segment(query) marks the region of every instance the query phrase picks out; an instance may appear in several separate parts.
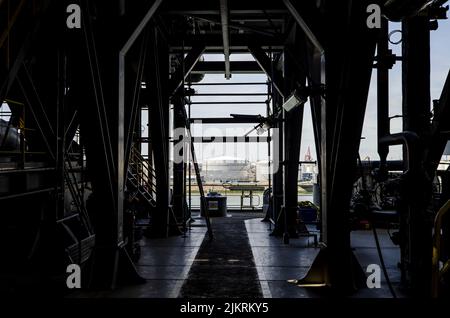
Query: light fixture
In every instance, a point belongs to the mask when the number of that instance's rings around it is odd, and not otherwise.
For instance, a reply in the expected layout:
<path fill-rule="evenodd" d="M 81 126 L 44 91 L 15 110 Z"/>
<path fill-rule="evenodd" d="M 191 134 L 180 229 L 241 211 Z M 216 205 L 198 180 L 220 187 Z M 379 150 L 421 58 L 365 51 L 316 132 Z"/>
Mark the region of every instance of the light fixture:
<path fill-rule="evenodd" d="M 298 94 L 294 91 L 286 100 L 282 106 L 285 111 L 288 112 L 294 109 L 300 105 L 303 105 L 307 100 L 308 99 L 297 95 Z"/>
<path fill-rule="evenodd" d="M 258 126 L 257 125 L 256 130 L 257 135 L 261 135 L 264 134 L 267 130 L 262 126 Z"/>

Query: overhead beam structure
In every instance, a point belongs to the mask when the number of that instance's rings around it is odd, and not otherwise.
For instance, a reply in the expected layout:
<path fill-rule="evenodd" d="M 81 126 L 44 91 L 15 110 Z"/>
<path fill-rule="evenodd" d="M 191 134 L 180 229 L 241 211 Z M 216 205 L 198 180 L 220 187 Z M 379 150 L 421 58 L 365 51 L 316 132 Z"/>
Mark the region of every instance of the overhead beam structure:
<path fill-rule="evenodd" d="M 229 49 L 235 53 L 245 53 L 248 51 L 248 47 L 252 45 L 259 45 L 267 50 L 271 49 L 280 52 L 284 46 L 284 40 L 279 37 L 270 36 L 262 34 L 238 33 L 231 33 L 229 36 Z M 180 53 L 184 50 L 189 50 L 198 45 L 198 43 L 204 43 L 207 51 L 211 53 L 223 53 L 223 38 L 221 34 L 199 34 L 197 35 L 186 35 L 183 39 L 175 37 L 168 39 L 171 52 Z M 221 71 L 224 72 L 224 67 Z"/>
<path fill-rule="evenodd" d="M 212 61 L 206 62 L 198 62 L 192 70 L 191 74 L 223 74 L 223 70 L 227 64 L 226 62 Z M 262 73 L 261 69 L 257 63 L 249 61 L 233 61 L 227 63 L 231 73 L 240 74 Z"/>
<path fill-rule="evenodd" d="M 265 136 L 205 136 L 199 137 L 193 136 L 192 138 L 194 143 L 214 143 L 212 142 L 219 143 L 266 143 L 272 140 L 270 139 L 272 138 Z"/>
<path fill-rule="evenodd" d="M 192 48 L 178 67 L 173 75 L 172 75 L 169 86 L 170 94 L 171 95 L 175 94 L 182 85 L 188 76 L 193 70 L 205 50 L 205 45 L 199 45 Z"/>
<path fill-rule="evenodd" d="M 235 118 L 229 117 L 231 118 L 191 118 L 189 119 L 191 123 L 198 124 L 245 124 L 260 123 L 264 120 L 262 119 L 256 118 L 252 119 L 248 118 Z"/>
<path fill-rule="evenodd" d="M 259 67 L 267 76 L 273 83 L 274 86 L 279 94 L 284 97 L 285 94 L 284 89 L 283 77 L 280 71 L 274 68 L 270 59 L 267 55 L 265 51 L 260 47 L 254 46 L 250 46 L 249 49 Z"/>

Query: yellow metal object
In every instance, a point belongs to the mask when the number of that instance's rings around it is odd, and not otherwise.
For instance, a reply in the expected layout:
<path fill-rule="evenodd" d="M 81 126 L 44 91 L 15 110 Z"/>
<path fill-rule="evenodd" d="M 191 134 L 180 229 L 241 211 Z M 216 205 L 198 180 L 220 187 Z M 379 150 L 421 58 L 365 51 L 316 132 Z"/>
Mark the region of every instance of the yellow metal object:
<path fill-rule="evenodd" d="M 441 269 L 440 266 L 441 242 L 441 237 L 442 225 L 443 219 L 445 215 L 450 209 L 450 200 L 448 200 L 441 208 L 438 212 L 435 218 L 434 227 L 433 249 L 432 252 L 432 297 L 436 298 L 439 296 L 439 292 L 440 280 L 444 273 L 448 271 L 449 267 L 449 261 L 447 261 Z"/>
<path fill-rule="evenodd" d="M 17 105 L 24 106 L 24 103 L 8 99 L 5 99 L 5 102 L 9 104 L 13 104 Z"/>

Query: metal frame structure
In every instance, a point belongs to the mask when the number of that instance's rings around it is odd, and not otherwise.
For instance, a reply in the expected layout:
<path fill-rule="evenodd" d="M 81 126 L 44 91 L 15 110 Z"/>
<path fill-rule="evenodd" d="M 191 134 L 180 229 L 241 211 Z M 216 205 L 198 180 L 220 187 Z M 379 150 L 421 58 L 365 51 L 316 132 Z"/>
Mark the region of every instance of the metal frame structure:
<path fill-rule="evenodd" d="M 357 161 L 372 71 L 377 69 L 378 152 L 380 156 L 380 175 L 386 177 L 389 145 L 404 144 L 404 171 L 401 184 L 400 229 L 402 258 L 402 281 L 417 295 L 429 294 L 431 285 L 432 235 L 435 198 L 432 189 L 437 167 L 449 136 L 450 73 L 432 115 L 430 111 L 430 23 L 445 17 L 444 1 L 409 0 L 371 1 L 252 1 L 200 0 L 179 3 L 174 0 L 102 1 L 74 1 L 81 6 L 82 29 L 66 29 L 64 11 L 72 1 L 34 0 L 18 3 L 12 16 L 6 13 L 4 0 L 0 4 L 0 32 L 0 101 L 13 100 L 23 104 L 23 109 L 11 104 L 12 116 L 24 120 L 22 112 L 26 110 L 26 134 L 22 138 L 21 161 L 1 151 L 0 159 L 7 158 L 15 171 L 5 170 L 0 161 L 0 176 L 8 179 L 8 187 L 1 189 L 0 201 L 8 209 L 14 209 L 19 197 L 27 197 L 17 209 L 21 212 L 34 205 L 39 206 L 43 216 L 32 225 L 43 231 L 41 265 L 49 258 L 59 265 L 65 262 L 63 245 L 54 243 L 60 227 L 80 244 L 79 260 L 93 258 L 93 286 L 113 288 L 123 283 L 140 281 L 131 258 L 133 230 L 128 224 L 135 198 L 146 205 L 152 220 L 148 231 L 157 238 L 183 233 L 191 215 L 187 211 L 186 196 L 191 200 L 190 184 L 187 191 L 186 176 L 191 183 L 191 163 L 196 169 L 197 183 L 201 181 L 193 143 L 217 141 L 223 136 L 190 136 L 190 125 L 200 120 L 205 124 L 262 124 L 269 120 L 280 133 L 262 137 L 240 136 L 226 137 L 225 142 L 268 142 L 270 155 L 280 168 L 270 178 L 273 196 L 274 235 L 282 235 L 286 244 L 296 235 L 297 181 L 303 117 L 303 104 L 288 113 L 282 106 L 292 93 L 300 93 L 309 98 L 320 174 L 321 204 L 321 239 L 323 247 L 307 276 L 295 282 L 301 286 L 327 286 L 338 292 L 351 292 L 361 286 L 364 276 L 351 250 L 349 216 L 354 178 L 358 172 Z M 391 135 L 389 127 L 389 69 L 397 62 L 402 62 L 403 133 Z M 212 105 L 210 109 L 238 105 L 266 105 L 267 117 L 191 118 L 191 109 L 197 105 Z M 190 161 L 174 164 L 174 187 L 170 188 L 170 146 L 180 141 L 170 140 L 169 117 L 171 104 L 174 110 L 174 128 L 183 127 L 190 140 L 183 148 L 183 156 Z M 195 93 L 195 87 L 206 86 L 235 85 L 267 85 L 267 93 Z M 146 167 L 152 176 L 138 176 L 142 182 L 133 186 L 130 177 L 140 169 L 132 170 L 129 158 L 132 149 L 142 149 L 145 142 L 148 147 Z M 229 80 L 233 74 L 266 74 L 269 82 L 223 83 L 202 82 L 203 74 L 220 74 Z M 388 44 L 388 21 L 402 20 L 402 57 L 393 56 Z M 379 29 L 367 28 L 367 6 L 373 2 L 380 4 L 384 15 Z M 142 107 L 148 110 L 148 137 L 142 137 L 140 129 Z M 243 101 L 194 101 L 193 97 L 242 97 Z M 77 219 L 88 234 L 89 240 L 75 234 L 69 223 Z M 255 61 L 231 61 L 231 54 L 251 53 Z M 202 61 L 204 53 L 223 53 L 223 61 Z M 68 215 L 66 200 L 75 202 L 78 217 Z M 279 144 L 279 153 L 270 152 L 270 142 Z M 65 249 L 72 259 L 74 244 Z M 79 143 L 72 142 L 77 130 L 80 134 Z M 449 191 L 446 186 L 441 198 L 449 198 Z M 153 193 L 146 188 L 150 184 L 157 188 Z M 81 252 L 81 246 L 96 253 Z M 211 239 L 212 229 L 206 216 Z"/>

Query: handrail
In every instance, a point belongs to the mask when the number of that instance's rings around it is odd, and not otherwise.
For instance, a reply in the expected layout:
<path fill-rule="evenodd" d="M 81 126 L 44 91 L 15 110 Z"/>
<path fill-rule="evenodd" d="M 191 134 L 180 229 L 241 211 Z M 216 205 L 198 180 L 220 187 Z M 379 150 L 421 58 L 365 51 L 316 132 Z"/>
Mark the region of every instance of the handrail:
<path fill-rule="evenodd" d="M 441 252 L 441 235 L 443 219 L 445 215 L 450 209 L 450 200 L 448 200 L 439 210 L 436 215 L 434 223 L 434 235 L 433 239 L 432 262 L 432 297 L 437 298 L 439 295 L 439 290 L 440 280 L 443 274 L 448 270 L 449 264 L 448 260 L 445 264 L 441 270 L 439 267 Z"/>
<path fill-rule="evenodd" d="M 134 168 L 139 171 L 136 171 L 142 174 L 149 179 L 150 176 L 154 178 L 155 176 L 155 175 L 151 169 L 150 170 L 149 166 L 145 165 L 144 162 L 138 162 L 130 161 L 130 165 L 142 166 Z"/>
<path fill-rule="evenodd" d="M 153 179 L 156 179 L 156 175 L 153 168 L 144 158 L 132 144 L 131 148 L 129 160 L 129 173 L 131 173 L 130 180 L 135 180 L 137 187 L 142 187 L 142 191 L 146 192 L 155 202 L 155 196 L 157 193 L 156 189 L 156 185 Z"/>
<path fill-rule="evenodd" d="M 148 171 L 149 175 L 153 177 L 155 177 L 155 175 L 153 171 L 148 167 L 142 163 L 130 161 L 130 166 L 134 165 L 138 166 L 136 165 L 140 165 L 142 166 L 141 170 L 145 171 L 144 170 Z M 140 168 L 136 168 L 134 169 L 138 169 Z"/>

